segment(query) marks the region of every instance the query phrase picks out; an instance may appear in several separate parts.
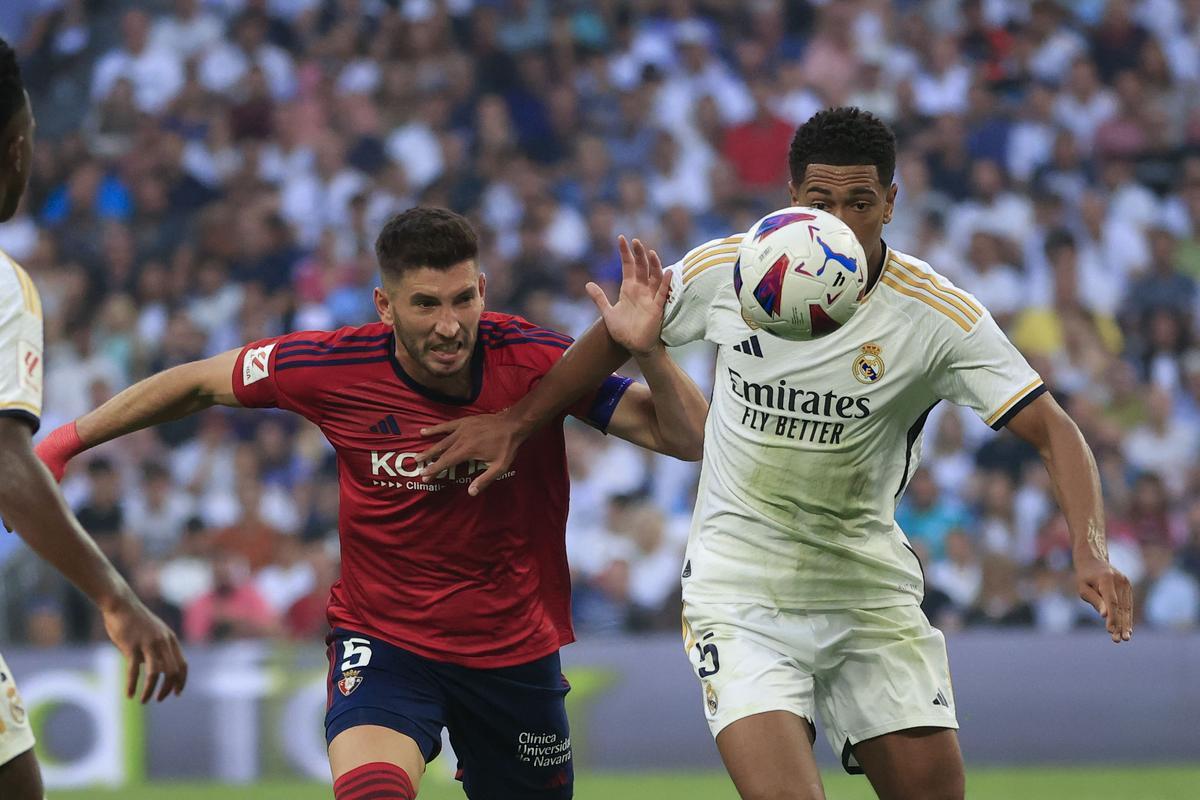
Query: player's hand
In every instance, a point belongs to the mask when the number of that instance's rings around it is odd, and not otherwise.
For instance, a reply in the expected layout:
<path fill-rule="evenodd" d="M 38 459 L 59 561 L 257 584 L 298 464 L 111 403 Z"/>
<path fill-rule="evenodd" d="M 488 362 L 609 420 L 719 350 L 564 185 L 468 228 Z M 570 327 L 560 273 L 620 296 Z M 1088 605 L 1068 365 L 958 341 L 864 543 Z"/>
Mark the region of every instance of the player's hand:
<path fill-rule="evenodd" d="M 158 685 L 157 698 L 160 702 L 173 692 L 177 695 L 182 692 L 186 684 L 188 668 L 177 638 L 171 630 L 136 598 L 131 595 L 111 609 L 101 611 L 106 632 L 110 639 L 126 658 L 128 666 L 126 696 L 132 699 L 135 695 L 140 672 L 145 666 L 145 677 L 139 701 L 145 705 L 153 696 Z"/>
<path fill-rule="evenodd" d="M 453 466 L 471 460 L 484 462 L 488 465 L 486 470 L 472 481 L 468 488 L 468 495 L 476 496 L 509 468 L 523 439 L 519 427 L 506 411 L 495 414 L 469 416 L 421 429 L 421 435 L 430 437 L 444 435 L 443 439 L 416 457 L 417 462 L 427 464 L 422 469 L 422 479 L 428 479 Z"/>
<path fill-rule="evenodd" d="M 670 273 L 664 271 L 657 253 L 646 248 L 640 240 L 634 239 L 631 246 L 624 236 L 619 236 L 618 243 L 622 267 L 622 279 L 617 303 L 612 305 L 602 289 L 592 281 L 586 285 L 586 290 L 602 315 L 609 333 L 613 340 L 636 356 L 646 356 L 662 344 L 660 337 L 664 310 L 670 287 Z"/>
<path fill-rule="evenodd" d="M 1107 629 L 1114 642 L 1130 641 L 1133 618 L 1132 588 L 1128 578 L 1106 561 L 1093 557 L 1077 563 L 1075 568 L 1078 590 L 1081 598 L 1093 606 L 1105 620 Z"/>

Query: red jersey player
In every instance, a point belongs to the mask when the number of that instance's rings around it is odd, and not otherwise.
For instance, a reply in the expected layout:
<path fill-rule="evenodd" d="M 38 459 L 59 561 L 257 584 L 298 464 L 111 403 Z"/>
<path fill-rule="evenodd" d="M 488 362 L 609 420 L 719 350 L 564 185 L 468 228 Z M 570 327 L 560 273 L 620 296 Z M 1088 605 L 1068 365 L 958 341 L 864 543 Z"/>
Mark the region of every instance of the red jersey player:
<path fill-rule="evenodd" d="M 502 410 L 527 393 L 560 358 L 572 340 L 513 316 L 482 311 L 486 280 L 476 264 L 477 240 L 466 219 L 446 210 L 417 208 L 390 219 L 375 244 L 384 286 L 373 293 L 381 322 L 332 332 L 303 332 L 269 339 L 147 378 L 48 438 L 38 451 L 57 476 L 79 451 L 140 428 L 178 418 L 215 404 L 290 409 L 317 424 L 336 450 L 340 485 L 341 578 L 333 586 L 328 608 L 330 673 L 326 731 L 337 800 L 413 798 L 422 771 L 440 748 L 442 727 L 449 728 L 467 796 L 492 800 L 571 798 L 573 773 L 558 649 L 573 640 L 564 536 L 569 490 L 561 424 L 529 439 L 491 493 L 469 497 L 468 483 L 487 466 L 467 462 L 424 480 L 415 455 L 429 445 L 421 430 L 461 416 Z M 693 383 L 660 351 L 639 363 L 651 388 L 615 375 L 588 392 L 568 412 L 641 446 L 694 459 L 708 404 Z M 659 403 L 651 389 L 665 388 L 685 402 Z M 634 256 L 622 240 L 622 258 L 632 273 Z"/>

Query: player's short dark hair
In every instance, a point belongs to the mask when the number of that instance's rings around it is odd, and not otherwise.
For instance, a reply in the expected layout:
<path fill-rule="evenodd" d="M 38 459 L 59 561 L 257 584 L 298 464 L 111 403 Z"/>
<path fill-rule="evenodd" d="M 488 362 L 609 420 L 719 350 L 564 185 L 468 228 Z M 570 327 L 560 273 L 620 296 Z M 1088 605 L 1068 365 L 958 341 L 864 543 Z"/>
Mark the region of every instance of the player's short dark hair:
<path fill-rule="evenodd" d="M 25 93 L 20 70 L 15 51 L 4 39 L 0 38 L 0 129 L 5 128 L 16 114 L 20 112 L 25 106 Z"/>
<path fill-rule="evenodd" d="M 465 260 L 477 258 L 478 252 L 478 238 L 469 221 L 463 216 L 445 208 L 431 207 L 414 207 L 395 215 L 385 224 L 376 241 L 375 250 L 380 269 L 385 276 L 400 277 L 405 271 L 425 267 L 436 269 L 446 269 Z"/>
<path fill-rule="evenodd" d="M 838 107 L 821 110 L 796 130 L 789 151 L 789 168 L 791 180 L 797 187 L 803 182 L 807 166 L 811 164 L 824 164 L 836 166 L 875 165 L 881 184 L 888 186 L 892 183 L 895 171 L 896 153 L 895 136 L 885 123 L 873 114 L 855 107 Z"/>
<path fill-rule="evenodd" d="M 1055 228 L 1048 232 L 1045 238 L 1044 245 L 1044 251 L 1048 256 L 1052 256 L 1062 249 L 1075 249 L 1077 245 L 1076 238 L 1068 229 L 1062 228 Z"/>

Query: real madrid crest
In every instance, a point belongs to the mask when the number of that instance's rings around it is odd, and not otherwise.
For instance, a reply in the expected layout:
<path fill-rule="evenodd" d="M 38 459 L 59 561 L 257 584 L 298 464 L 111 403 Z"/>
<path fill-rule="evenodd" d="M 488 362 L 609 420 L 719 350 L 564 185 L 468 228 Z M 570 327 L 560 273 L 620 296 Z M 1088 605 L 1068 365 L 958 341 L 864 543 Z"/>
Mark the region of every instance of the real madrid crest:
<path fill-rule="evenodd" d="M 882 349 L 877 343 L 868 343 L 861 346 L 861 352 L 854 360 L 852 366 L 852 373 L 859 382 L 866 384 L 876 383 L 883 377 L 885 370 L 885 365 L 881 355 Z"/>
<path fill-rule="evenodd" d="M 748 327 L 753 330 L 759 330 L 760 326 L 750 318 L 745 309 L 743 307 L 740 311 L 741 317 Z"/>
<path fill-rule="evenodd" d="M 364 680 L 359 670 L 344 670 L 342 679 L 339 680 L 337 684 L 339 691 L 345 696 L 351 694 Z"/>
<path fill-rule="evenodd" d="M 718 708 L 718 700 L 716 691 L 711 682 L 705 682 L 704 687 L 706 706 L 710 715 L 715 715 Z"/>

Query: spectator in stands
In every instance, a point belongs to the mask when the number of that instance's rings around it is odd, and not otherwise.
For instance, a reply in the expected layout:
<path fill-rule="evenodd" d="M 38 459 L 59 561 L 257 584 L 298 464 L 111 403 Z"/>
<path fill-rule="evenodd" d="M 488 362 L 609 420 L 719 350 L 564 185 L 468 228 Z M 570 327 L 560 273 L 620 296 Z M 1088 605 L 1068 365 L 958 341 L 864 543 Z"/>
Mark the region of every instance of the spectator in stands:
<path fill-rule="evenodd" d="M 941 495 L 939 488 L 928 469 L 918 469 L 906 490 L 904 499 L 896 514 L 897 522 L 914 544 L 920 543 L 931 560 L 939 561 L 946 556 L 946 540 L 951 531 L 968 525 L 968 518 L 963 509 Z"/>
<path fill-rule="evenodd" d="M 945 538 L 943 550 L 944 555 L 931 562 L 927 577 L 930 584 L 945 593 L 951 602 L 953 610 L 960 620 L 975 606 L 979 598 L 982 584 L 982 568 L 975 544 L 967 533 L 961 528 L 949 530 Z"/>
<path fill-rule="evenodd" d="M 163 112 L 184 85 L 184 74 L 179 52 L 153 46 L 150 37 L 150 19 L 144 10 L 132 9 L 125 12 L 121 19 L 121 34 L 122 46 L 109 51 L 95 66 L 91 90 L 93 102 L 105 99 L 119 79 L 124 78 L 132 84 L 136 105 L 143 112 L 153 114 Z"/>
<path fill-rule="evenodd" d="M 1170 546 L 1153 542 L 1143 547 L 1146 568 L 1145 577 L 1140 593 L 1143 599 L 1143 615 L 1145 623 L 1154 629 L 1177 629 L 1194 628 L 1200 620 L 1200 583 L 1176 564 Z"/>
<path fill-rule="evenodd" d="M 213 585 L 211 590 L 195 599 L 185 607 L 183 617 L 183 629 L 186 640 L 190 643 L 222 642 L 233 639 L 273 635 L 279 630 L 277 617 L 250 579 L 250 571 L 246 560 L 232 552 L 222 552 L 216 558 L 213 565 Z"/>
<path fill-rule="evenodd" d="M 967 622 L 972 625 L 1006 627 L 1031 625 L 1034 620 L 1032 608 L 1019 596 L 1017 564 L 1004 554 L 992 553 L 984 557 L 982 564 L 981 586 L 979 595 L 975 605 L 968 615 Z"/>
<path fill-rule="evenodd" d="M 193 502 L 186 492 L 174 485 L 169 471 L 161 463 L 150 461 L 143 464 L 141 470 L 141 480 L 135 491 L 129 493 L 124 502 L 127 530 L 140 558 L 160 560 L 175 552 L 182 538 L 185 527 L 194 510 Z"/>

